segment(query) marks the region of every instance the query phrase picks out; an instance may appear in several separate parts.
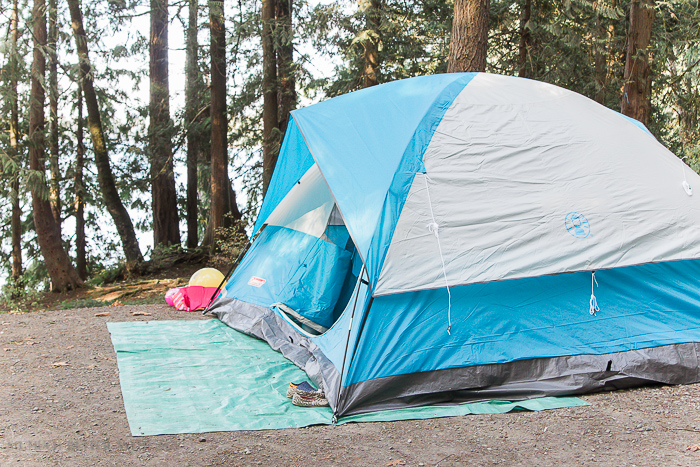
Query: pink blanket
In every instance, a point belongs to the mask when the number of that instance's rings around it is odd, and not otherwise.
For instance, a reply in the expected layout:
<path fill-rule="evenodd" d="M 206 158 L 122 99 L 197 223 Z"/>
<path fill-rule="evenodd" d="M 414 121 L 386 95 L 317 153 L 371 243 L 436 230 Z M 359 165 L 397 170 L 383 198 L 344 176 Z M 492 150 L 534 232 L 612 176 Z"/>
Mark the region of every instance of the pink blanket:
<path fill-rule="evenodd" d="M 212 296 L 216 290 L 216 287 L 188 286 L 171 289 L 165 294 L 165 302 L 181 311 L 192 311 L 204 309 L 209 303 Z"/>

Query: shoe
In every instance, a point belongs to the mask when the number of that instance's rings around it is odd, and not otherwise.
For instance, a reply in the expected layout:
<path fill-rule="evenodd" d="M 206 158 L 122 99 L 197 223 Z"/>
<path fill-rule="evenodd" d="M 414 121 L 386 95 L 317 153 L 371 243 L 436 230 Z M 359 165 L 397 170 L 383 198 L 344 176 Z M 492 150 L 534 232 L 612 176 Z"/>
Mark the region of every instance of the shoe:
<path fill-rule="evenodd" d="M 327 400 L 322 393 L 318 393 L 311 395 L 305 395 L 298 393 L 293 396 L 292 402 L 294 405 L 302 407 L 324 407 L 329 405 Z"/>
<path fill-rule="evenodd" d="M 307 382 L 305 381 L 301 383 L 290 383 L 290 384 L 287 390 L 287 398 L 292 399 L 296 394 L 300 394 L 308 396 L 311 396 L 319 394 L 323 397 L 323 391 L 316 389 Z"/>
<path fill-rule="evenodd" d="M 292 383 L 294 382 L 290 383 L 288 388 L 287 390 L 286 397 L 292 400 L 296 389 L 301 383 Z"/>

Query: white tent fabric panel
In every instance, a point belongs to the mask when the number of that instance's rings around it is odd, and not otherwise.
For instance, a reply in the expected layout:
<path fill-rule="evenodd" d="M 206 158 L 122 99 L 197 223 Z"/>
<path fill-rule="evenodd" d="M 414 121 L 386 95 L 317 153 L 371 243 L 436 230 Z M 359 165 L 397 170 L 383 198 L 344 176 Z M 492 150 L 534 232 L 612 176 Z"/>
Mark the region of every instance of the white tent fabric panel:
<path fill-rule="evenodd" d="M 279 204 L 268 218 L 265 224 L 281 226 L 320 238 L 324 232 L 335 203 L 326 183 L 321 174 L 318 166 L 314 164 Z"/>
<path fill-rule="evenodd" d="M 479 73 L 457 97 L 439 125 L 423 158 L 427 173 L 415 177 L 392 238 L 374 294 L 379 295 L 446 286 L 438 240 L 449 286 L 587 270 L 605 269 L 652 262 L 700 258 L 700 192 L 690 197 L 682 187 L 685 178 L 693 188 L 700 191 L 700 178 L 655 139 L 622 116 L 578 94 L 535 81 Z M 439 226 L 437 238 L 427 227 L 434 222 Z"/>

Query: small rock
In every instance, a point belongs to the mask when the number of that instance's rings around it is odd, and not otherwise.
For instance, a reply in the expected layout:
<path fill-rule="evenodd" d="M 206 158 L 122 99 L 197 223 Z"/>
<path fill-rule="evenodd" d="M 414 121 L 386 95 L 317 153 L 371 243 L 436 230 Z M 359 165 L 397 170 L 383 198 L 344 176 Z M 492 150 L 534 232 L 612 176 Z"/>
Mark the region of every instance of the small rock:
<path fill-rule="evenodd" d="M 206 438 L 202 437 L 200 437 L 199 440 L 199 442 L 206 442 Z"/>

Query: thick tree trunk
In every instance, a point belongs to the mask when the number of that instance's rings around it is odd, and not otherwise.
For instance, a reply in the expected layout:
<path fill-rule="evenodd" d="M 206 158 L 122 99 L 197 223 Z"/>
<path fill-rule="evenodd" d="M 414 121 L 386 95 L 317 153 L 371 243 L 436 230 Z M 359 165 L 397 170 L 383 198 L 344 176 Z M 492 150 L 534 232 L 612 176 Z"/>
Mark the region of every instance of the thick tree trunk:
<path fill-rule="evenodd" d="M 364 49 L 363 56 L 363 87 L 366 88 L 379 84 L 377 74 L 380 63 L 379 47 L 381 40 L 380 30 L 381 12 L 381 0 L 361 0 L 360 7 L 364 13 L 366 26 L 365 37 L 362 43 Z"/>
<path fill-rule="evenodd" d="M 528 61 L 528 57 L 532 43 L 532 39 L 530 23 L 532 4 L 532 0 L 525 0 L 522 10 L 522 15 L 520 25 L 519 59 L 519 64 L 518 77 L 530 77 L 527 65 Z"/>
<path fill-rule="evenodd" d="M 232 190 L 228 174 L 227 137 L 228 124 L 226 106 L 226 64 L 225 41 L 224 2 L 209 2 L 211 37 L 210 53 L 211 57 L 211 192 L 210 218 L 202 245 L 212 246 L 219 228 L 232 226 L 235 220 L 239 220 L 241 216 L 235 204 L 235 194 L 233 200 L 230 195 Z"/>
<path fill-rule="evenodd" d="M 453 21 L 448 62 L 448 72 L 484 72 L 486 68 L 489 22 L 489 0 L 455 0 Z"/>
<path fill-rule="evenodd" d="M 168 50 L 168 0 L 151 0 L 150 59 L 150 72 L 149 139 L 151 166 L 154 245 L 179 245 L 180 241 L 178 213 L 171 140 L 173 134 L 169 111 Z"/>
<path fill-rule="evenodd" d="M 277 160 L 279 136 L 278 127 L 279 122 L 278 112 L 277 71 L 273 32 L 274 19 L 276 8 L 276 0 L 262 0 L 262 42 L 263 64 L 262 89 L 263 93 L 263 141 L 262 145 L 263 159 L 263 194 L 266 193 Z"/>
<path fill-rule="evenodd" d="M 59 292 L 80 287 L 82 283 L 71 263 L 62 243 L 60 228 L 52 215 L 50 202 L 44 195 L 47 189 L 45 182 L 37 176 L 31 183 L 32 204 L 35 228 L 39 244 L 51 282 L 51 290 Z M 33 19 L 34 23 L 33 30 L 34 49 L 33 54 L 29 119 L 29 166 L 31 171 L 40 175 L 44 174 L 45 169 L 44 165 L 45 139 L 43 134 L 45 125 L 44 112 L 45 93 L 43 85 L 46 68 L 46 62 L 43 49 L 46 45 L 46 10 L 44 0 L 34 0 Z"/>
<path fill-rule="evenodd" d="M 113 219 L 121 240 L 127 263 L 127 270 L 138 270 L 143 260 L 130 216 L 124 207 L 119 196 L 111 169 L 96 95 L 93 84 L 93 78 L 88 53 L 86 36 L 82 22 L 82 16 L 78 0 L 67 0 L 70 11 L 73 31 L 80 63 L 79 68 L 79 78 L 83 92 L 88 113 L 88 123 L 98 175 L 98 179 L 106 207 Z"/>
<path fill-rule="evenodd" d="M 645 126 L 649 124 L 651 109 L 651 52 L 650 48 L 651 32 L 655 14 L 655 5 L 654 0 L 631 0 L 629 33 L 624 75 L 625 83 L 623 90 L 621 110 L 623 114 L 642 122 Z"/>
<path fill-rule="evenodd" d="M 49 0 L 48 11 L 49 24 L 48 33 L 48 52 L 47 54 L 49 66 L 49 106 L 50 110 L 49 125 L 49 155 L 50 189 L 49 195 L 53 215 L 60 228 L 62 220 L 61 215 L 60 186 L 59 151 L 58 110 L 58 77 L 57 66 L 58 22 L 57 0 Z"/>
<path fill-rule="evenodd" d="M 186 214 L 187 226 L 187 239 L 186 244 L 187 248 L 196 248 L 198 244 L 198 210 L 197 167 L 200 142 L 198 128 L 196 124 L 199 89 L 198 49 L 197 26 L 198 0 L 190 0 L 188 8 L 189 14 L 188 26 L 186 34 L 186 44 L 185 123 L 187 138 L 186 160 L 187 172 Z"/>
<path fill-rule="evenodd" d="M 82 280 L 87 280 L 86 240 L 85 235 L 84 204 L 84 183 L 83 179 L 84 155 L 85 151 L 83 141 L 84 137 L 83 132 L 83 97 L 82 90 L 79 86 L 77 108 L 78 112 L 76 136 L 77 142 L 74 178 L 75 196 L 74 208 L 75 212 L 76 228 L 76 269 L 79 276 Z"/>
<path fill-rule="evenodd" d="M 278 128 L 280 131 L 280 141 L 286 130 L 290 113 L 296 107 L 297 101 L 297 96 L 295 88 L 295 82 L 293 56 L 293 27 L 292 23 L 293 5 L 293 0 L 277 0 L 276 5 L 277 32 L 276 51 L 276 60 L 278 84 Z"/>
<path fill-rule="evenodd" d="M 21 221 L 21 213 L 19 192 L 20 186 L 20 157 L 18 144 L 19 140 L 19 121 L 17 85 L 18 68 L 17 64 L 18 18 L 18 0 L 13 0 L 13 7 L 11 19 L 11 56 L 9 61 L 11 112 L 9 125 L 10 155 L 17 164 L 17 169 L 12 176 L 10 192 L 12 210 L 11 215 L 12 262 L 11 280 L 17 285 L 23 273 L 21 241 L 22 234 Z"/>

